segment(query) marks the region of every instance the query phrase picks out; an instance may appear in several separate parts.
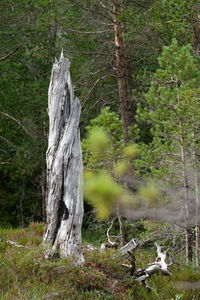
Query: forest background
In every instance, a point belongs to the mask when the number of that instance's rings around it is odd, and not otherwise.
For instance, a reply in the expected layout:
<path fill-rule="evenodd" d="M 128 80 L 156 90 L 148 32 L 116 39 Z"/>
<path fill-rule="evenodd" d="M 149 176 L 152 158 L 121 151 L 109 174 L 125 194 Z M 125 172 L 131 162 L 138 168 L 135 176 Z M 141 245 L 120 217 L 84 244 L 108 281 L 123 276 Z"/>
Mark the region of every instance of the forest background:
<path fill-rule="evenodd" d="M 80 99 L 82 106 L 81 133 L 83 144 L 83 154 L 85 169 L 107 172 L 107 176 L 111 175 L 131 192 L 137 191 L 137 182 L 147 178 L 165 181 L 165 185 L 171 192 L 176 188 L 175 198 L 180 197 L 187 206 L 189 216 L 194 215 L 190 207 L 195 203 L 198 212 L 198 187 L 199 151 L 199 96 L 200 6 L 199 1 L 164 0 L 100 1 L 93 0 L 73 1 L 28 0 L 6 1 L 2 0 L 0 4 L 0 26 L 1 30 L 0 41 L 0 123 L 0 158 L 0 225 L 4 227 L 13 226 L 23 227 L 33 221 L 45 221 L 45 182 L 46 178 L 45 161 L 48 133 L 47 94 L 51 68 L 55 58 L 59 56 L 62 48 L 71 62 L 71 71 L 76 94 Z M 111 141 L 106 155 L 89 146 L 95 144 L 105 147 L 106 139 Z M 139 151 L 136 156 L 124 150 L 124 145 L 138 144 Z M 157 207 L 156 199 L 150 195 L 150 202 L 145 205 L 145 209 Z M 102 178 L 98 172 L 101 186 L 105 186 L 105 181 L 110 182 L 108 177 Z M 91 208 L 86 203 L 85 210 L 87 215 Z M 83 225 L 88 226 L 87 217 Z M 198 222 L 194 219 L 190 227 Z M 139 217 L 131 216 L 134 220 Z"/>
<path fill-rule="evenodd" d="M 200 3 L 196 0 L 43 0 L 0 0 L 0 209 L 1 299 L 128 299 L 199 299 L 200 229 L 200 199 L 199 174 L 200 140 L 199 136 L 200 120 Z M 85 265 L 77 269 L 72 267 L 70 261 L 59 260 L 51 261 L 44 260 L 44 252 L 41 246 L 45 219 L 46 173 L 46 155 L 48 135 L 48 115 L 47 111 L 48 89 L 51 71 L 55 58 L 59 58 L 62 49 L 71 62 L 71 74 L 76 96 L 81 100 L 82 112 L 80 125 L 85 175 L 83 238 Z M 134 237 L 141 247 L 136 256 L 136 265 L 145 269 L 150 261 L 155 261 L 155 241 L 169 250 L 173 263 L 171 277 L 154 276 L 149 280 L 152 290 L 150 294 L 136 282 L 122 266 L 123 261 L 114 250 L 104 252 L 87 250 L 89 242 L 99 248 L 101 243 L 105 241 L 108 227 L 114 237 L 112 241 L 123 244 Z M 19 243 L 22 247 L 17 247 L 15 243 Z"/>

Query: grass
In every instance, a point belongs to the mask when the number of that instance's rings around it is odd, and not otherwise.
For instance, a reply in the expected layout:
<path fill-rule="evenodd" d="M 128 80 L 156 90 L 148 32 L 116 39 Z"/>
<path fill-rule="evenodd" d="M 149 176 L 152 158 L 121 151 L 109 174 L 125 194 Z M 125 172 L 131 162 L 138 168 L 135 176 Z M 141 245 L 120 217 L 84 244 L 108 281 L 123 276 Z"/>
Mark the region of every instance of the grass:
<path fill-rule="evenodd" d="M 120 265 L 125 262 L 116 250 L 110 250 L 103 252 L 97 250 L 91 251 L 84 250 L 85 264 L 80 267 L 74 267 L 72 261 L 64 259 L 49 260 L 45 260 L 43 256 L 43 249 L 41 245 L 43 230 L 43 224 L 33 223 L 25 229 L 0 229 L 0 300 L 48 300 L 52 299 L 67 300 L 93 300 L 97 299 L 108 300 L 139 300 L 143 299 L 162 300 L 187 300 L 200 299 L 200 283 L 198 288 L 196 282 L 200 282 L 200 273 L 190 267 L 174 265 L 171 270 L 173 275 L 171 277 L 167 277 L 160 274 L 152 276 L 149 280 L 149 284 L 153 291 L 149 293 L 132 278 L 125 268 Z M 138 249 L 136 253 L 136 258 L 139 266 L 144 267 L 150 262 L 155 259 L 155 252 L 148 249 Z M 7 240 L 12 240 L 19 244 L 27 246 L 29 248 L 18 248 L 8 243 Z M 183 288 L 187 285 L 187 289 Z"/>

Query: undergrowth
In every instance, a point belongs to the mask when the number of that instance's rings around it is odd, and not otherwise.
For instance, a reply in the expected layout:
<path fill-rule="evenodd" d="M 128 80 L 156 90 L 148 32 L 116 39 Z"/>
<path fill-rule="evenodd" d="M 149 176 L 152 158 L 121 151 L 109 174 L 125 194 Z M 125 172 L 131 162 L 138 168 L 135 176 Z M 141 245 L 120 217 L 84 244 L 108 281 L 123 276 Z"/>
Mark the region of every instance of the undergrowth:
<path fill-rule="evenodd" d="M 171 268 L 172 276 L 169 277 L 158 274 L 151 277 L 148 282 L 151 288 L 151 292 L 147 292 L 145 288 L 141 286 L 132 278 L 127 270 L 121 264 L 127 261 L 120 256 L 117 250 L 110 250 L 102 252 L 98 250 L 89 251 L 84 249 L 85 263 L 82 267 L 74 267 L 72 261 L 64 259 L 48 260 L 44 260 L 42 243 L 43 225 L 36 223 L 32 223 L 27 229 L 0 229 L 0 300 L 48 300 L 52 299 L 67 300 L 93 300 L 97 299 L 108 300 L 129 300 L 133 299 L 138 300 L 144 299 L 161 300 L 167 299 L 174 300 L 185 300 L 200 299 L 200 273 L 192 268 L 187 266 L 174 264 Z M 156 255 L 155 249 L 138 249 L 136 253 L 136 259 L 139 267 L 146 267 L 148 263 L 154 261 Z M 28 248 L 19 248 L 6 241 L 11 240 Z"/>

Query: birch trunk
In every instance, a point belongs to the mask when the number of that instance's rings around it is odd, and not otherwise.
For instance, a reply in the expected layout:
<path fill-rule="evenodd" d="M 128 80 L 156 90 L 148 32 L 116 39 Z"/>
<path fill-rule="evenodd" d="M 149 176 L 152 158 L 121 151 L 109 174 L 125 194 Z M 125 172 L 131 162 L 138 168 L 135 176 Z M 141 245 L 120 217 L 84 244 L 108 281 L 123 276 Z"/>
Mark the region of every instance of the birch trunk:
<path fill-rule="evenodd" d="M 200 265 L 200 226 L 198 225 L 196 225 L 195 230 L 195 255 L 196 263 L 196 267 L 199 267 Z"/>
<path fill-rule="evenodd" d="M 199 213 L 199 189 L 197 161 L 198 161 L 195 148 L 195 144 L 193 141 L 193 153 L 194 169 L 194 173 L 196 200 L 196 214 L 195 235 L 195 252 L 196 266 L 199 267 L 200 265 L 200 234 Z M 191 21 L 192 28 L 193 34 L 193 39 L 192 46 L 193 44 L 193 49 L 197 56 L 200 57 L 200 3 L 197 2 L 194 6 L 193 17 Z M 195 138 L 195 133 L 193 133 L 193 137 Z"/>
<path fill-rule="evenodd" d="M 44 238 L 44 242 L 47 248 L 46 254 L 46 258 L 59 254 L 62 258 L 73 257 L 76 266 L 80 264 L 84 261 L 82 250 L 81 230 L 83 214 L 82 179 L 82 172 L 83 168 L 82 159 L 82 154 L 80 142 L 79 122 L 81 110 L 80 102 L 74 95 L 69 69 L 70 65 L 69 61 L 61 54 L 60 61 L 54 63 L 49 87 L 48 98 L 49 130 L 48 150 L 46 155 L 47 169 L 47 186 L 46 209 L 46 216 L 47 220 Z"/>
<path fill-rule="evenodd" d="M 193 131 L 193 140 L 194 138 L 192 145 L 193 166 L 194 172 L 194 176 L 195 194 L 196 205 L 195 222 L 195 253 L 196 267 L 199 267 L 200 263 L 200 234 L 199 215 L 199 194 L 198 171 L 197 160 L 198 162 L 195 146 L 195 134 Z"/>
<path fill-rule="evenodd" d="M 184 190 L 185 206 L 185 224 L 186 228 L 185 233 L 185 237 L 186 257 L 186 262 L 187 264 L 192 262 L 193 253 L 192 246 L 192 239 L 193 241 L 192 234 L 192 230 L 190 222 L 189 224 L 189 219 L 192 215 L 191 210 L 191 205 L 189 199 L 189 185 L 187 173 L 186 159 L 186 155 L 184 145 L 184 141 L 183 136 L 182 134 L 180 138 L 181 146 L 181 156 L 182 168 L 183 186 Z"/>
<path fill-rule="evenodd" d="M 192 214 L 191 205 L 189 197 L 189 183 L 187 171 L 188 171 L 187 166 L 186 152 L 185 145 L 184 132 L 183 127 L 182 120 L 179 120 L 180 134 L 179 140 L 180 144 L 181 155 L 182 173 L 183 185 L 185 210 L 185 228 L 186 226 L 185 233 L 185 241 L 186 259 L 186 263 L 192 263 L 193 254 L 192 243 L 193 238 L 192 233 L 192 226 L 189 219 L 191 218 Z M 179 105 L 180 103 L 180 97 L 178 91 L 177 93 L 177 101 Z M 177 92 L 178 90 L 178 84 L 177 86 Z"/>

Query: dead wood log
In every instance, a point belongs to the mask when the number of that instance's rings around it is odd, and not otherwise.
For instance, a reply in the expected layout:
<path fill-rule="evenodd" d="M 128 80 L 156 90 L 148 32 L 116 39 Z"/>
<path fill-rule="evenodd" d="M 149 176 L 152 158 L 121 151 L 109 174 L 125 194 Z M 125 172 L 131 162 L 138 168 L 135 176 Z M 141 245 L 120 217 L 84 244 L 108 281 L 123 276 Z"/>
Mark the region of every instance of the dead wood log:
<path fill-rule="evenodd" d="M 6 240 L 8 241 L 6 242 L 16 247 L 21 248 L 32 249 L 30 247 L 23 245 L 18 244 L 15 242 L 10 240 Z"/>
<path fill-rule="evenodd" d="M 139 270 L 134 274 L 136 281 L 137 281 L 146 286 L 146 284 L 145 280 L 154 274 L 158 272 L 160 272 L 164 275 L 170 276 L 171 274 L 171 273 L 168 269 L 169 265 L 166 262 L 167 255 L 167 251 L 162 250 L 160 246 L 156 244 L 157 250 L 157 256 L 156 261 L 151 264 L 150 266 L 143 270 Z"/>
<path fill-rule="evenodd" d="M 122 264 L 122 266 L 129 268 L 130 271 L 132 276 L 134 276 L 135 280 L 137 281 L 148 289 L 150 289 L 149 285 L 147 284 L 146 279 L 147 279 L 154 274 L 160 272 L 164 275 L 170 276 L 171 272 L 169 271 L 169 267 L 173 264 L 172 260 L 168 265 L 166 261 L 167 257 L 167 250 L 162 250 L 161 246 L 159 246 L 156 242 L 157 253 L 157 257 L 155 261 L 156 262 L 151 263 L 150 266 L 145 269 L 137 269 L 136 266 L 136 262 L 135 257 L 133 253 L 133 251 L 135 251 L 139 245 L 139 243 L 137 243 L 133 240 L 132 240 L 122 248 L 120 250 L 124 255 L 125 253 L 129 255 L 129 258 L 130 264 Z"/>
<path fill-rule="evenodd" d="M 120 252 L 123 254 L 125 254 L 137 249 L 137 248 L 139 245 L 138 241 L 137 243 L 135 239 L 133 239 L 130 241 L 122 247 L 120 248 Z"/>

